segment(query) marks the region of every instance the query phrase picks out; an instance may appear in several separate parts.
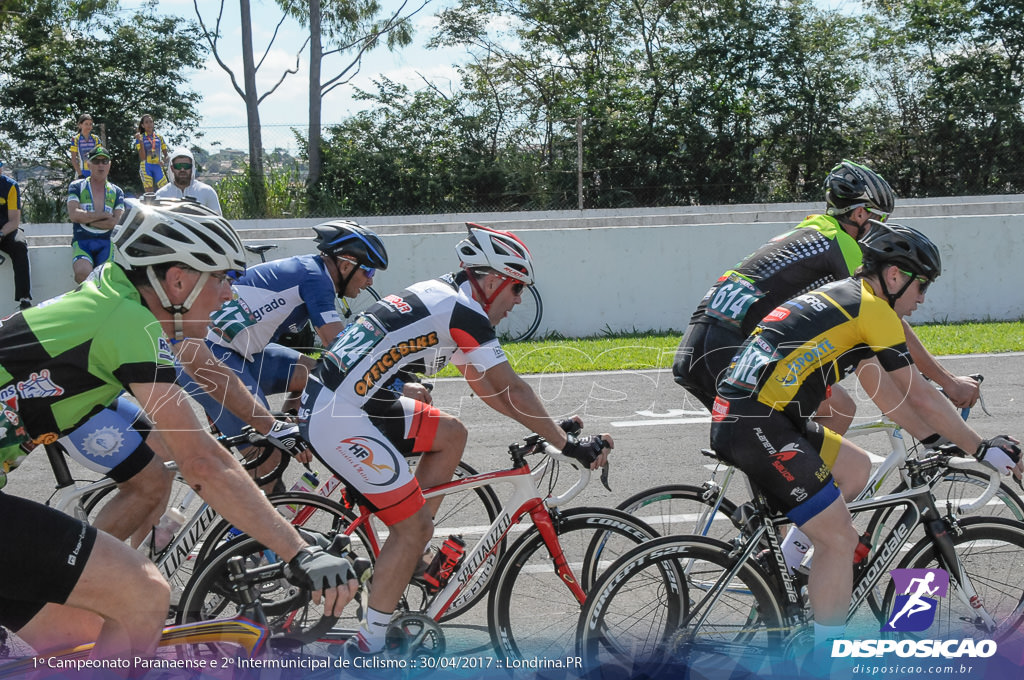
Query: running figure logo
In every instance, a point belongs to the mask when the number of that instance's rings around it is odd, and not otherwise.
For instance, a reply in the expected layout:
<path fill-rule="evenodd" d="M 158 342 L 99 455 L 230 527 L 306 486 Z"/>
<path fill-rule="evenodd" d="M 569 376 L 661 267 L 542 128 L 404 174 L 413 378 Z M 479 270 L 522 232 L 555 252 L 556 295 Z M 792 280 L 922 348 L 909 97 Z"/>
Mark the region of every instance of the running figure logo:
<path fill-rule="evenodd" d="M 948 596 L 949 576 L 946 571 L 939 569 L 895 569 L 890 572 L 897 593 L 903 593 L 896 596 L 891 616 L 881 630 L 886 631 L 919 632 L 928 629 L 934 621 L 938 598 Z"/>

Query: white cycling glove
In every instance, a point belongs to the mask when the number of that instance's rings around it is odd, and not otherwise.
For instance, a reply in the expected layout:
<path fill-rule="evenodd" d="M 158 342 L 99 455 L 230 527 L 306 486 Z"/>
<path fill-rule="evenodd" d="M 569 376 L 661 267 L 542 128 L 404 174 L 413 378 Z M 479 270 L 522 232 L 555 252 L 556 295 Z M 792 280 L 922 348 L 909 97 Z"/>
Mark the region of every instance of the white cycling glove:
<path fill-rule="evenodd" d="M 977 459 L 990 465 L 1005 475 L 1011 475 L 1021 457 L 1021 450 L 1016 441 L 1006 436 L 1001 435 L 988 440 L 984 440 L 979 447 L 975 455 Z"/>

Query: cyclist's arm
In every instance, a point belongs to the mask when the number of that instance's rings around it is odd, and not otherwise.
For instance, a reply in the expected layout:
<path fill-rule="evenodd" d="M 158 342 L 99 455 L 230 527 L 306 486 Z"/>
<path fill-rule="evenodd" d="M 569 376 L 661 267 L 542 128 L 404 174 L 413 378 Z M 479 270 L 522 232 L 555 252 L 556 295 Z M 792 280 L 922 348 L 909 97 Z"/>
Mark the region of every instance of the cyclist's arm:
<path fill-rule="evenodd" d="M 273 427 L 275 420 L 268 410 L 248 391 L 236 373 L 218 360 L 203 340 L 189 338 L 174 345 L 173 350 L 180 363 L 188 375 L 210 395 L 237 417 L 250 425 L 260 433 L 265 434 Z"/>
<path fill-rule="evenodd" d="M 325 347 L 329 347 L 334 341 L 344 328 L 344 324 L 339 321 L 331 321 L 316 328 L 317 333 Z"/>
<path fill-rule="evenodd" d="M 980 395 L 980 387 L 978 382 L 968 376 L 955 376 L 940 364 L 927 350 L 909 324 L 904 319 L 902 321 L 910 354 L 922 374 L 942 387 L 947 396 L 957 408 L 973 407 Z"/>
<path fill-rule="evenodd" d="M 292 558 L 307 544 L 282 516 L 278 513 L 235 459 L 201 426 L 181 388 L 172 383 L 132 383 L 129 387 L 159 431 L 169 434 L 164 438 L 183 477 L 222 516 L 243 531 L 249 534 L 288 561 Z"/>
<path fill-rule="evenodd" d="M 7 214 L 7 222 L 0 226 L 0 236 L 5 236 L 18 230 L 20 226 L 21 216 L 21 210 L 15 207 L 8 207 Z"/>
<path fill-rule="evenodd" d="M 941 434 L 967 453 L 974 453 L 983 439 L 963 421 L 949 400 L 928 383 L 914 365 L 910 365 L 886 372 L 876 357 L 861 362 L 856 371 L 860 383 L 880 409 L 917 439 L 924 439 L 936 433 Z"/>

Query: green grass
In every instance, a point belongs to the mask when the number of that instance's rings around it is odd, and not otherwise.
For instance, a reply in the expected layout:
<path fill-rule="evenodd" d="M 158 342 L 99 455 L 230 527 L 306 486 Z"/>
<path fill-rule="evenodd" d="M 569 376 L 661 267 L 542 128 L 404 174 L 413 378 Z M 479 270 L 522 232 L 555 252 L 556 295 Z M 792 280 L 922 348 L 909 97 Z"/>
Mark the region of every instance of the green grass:
<path fill-rule="evenodd" d="M 521 374 L 636 369 L 669 368 L 680 338 L 680 333 L 638 333 L 628 335 L 578 339 L 541 340 L 503 345 L 514 369 Z M 1024 321 L 1007 322 L 946 324 L 932 324 L 915 326 L 915 330 L 926 347 L 935 355 L 946 355 L 995 352 L 1024 351 Z M 459 375 L 455 369 L 450 366 L 438 375 L 446 377 Z"/>

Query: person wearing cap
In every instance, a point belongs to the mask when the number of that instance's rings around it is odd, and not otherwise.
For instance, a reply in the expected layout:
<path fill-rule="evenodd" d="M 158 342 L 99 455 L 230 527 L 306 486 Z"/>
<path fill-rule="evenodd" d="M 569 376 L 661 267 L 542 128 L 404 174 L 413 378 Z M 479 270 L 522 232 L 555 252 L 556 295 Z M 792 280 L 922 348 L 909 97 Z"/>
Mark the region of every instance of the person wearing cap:
<path fill-rule="evenodd" d="M 76 285 L 85 280 L 94 268 L 106 262 L 110 253 L 110 234 L 125 210 L 125 198 L 122 189 L 108 180 L 111 158 L 105 147 L 97 146 L 90 153 L 88 158 L 91 170 L 91 176 L 73 181 L 69 187 L 67 197 L 68 215 L 73 224 L 72 247 L 72 268 Z"/>
<path fill-rule="evenodd" d="M 163 198 L 192 199 L 202 204 L 219 214 L 223 214 L 216 191 L 209 185 L 196 179 L 197 171 L 193 153 L 185 146 L 175 148 L 171 154 L 170 166 L 173 182 L 166 184 L 156 191 L 156 197 Z"/>
<path fill-rule="evenodd" d="M 21 309 L 31 308 L 31 285 L 30 266 L 27 243 L 20 225 L 22 202 L 19 185 L 14 179 L 4 175 L 0 170 L 0 250 L 10 255 L 14 272 L 14 299 L 18 302 Z M 0 169 L 4 163 L 0 161 Z"/>
<path fill-rule="evenodd" d="M 92 150 L 101 145 L 101 141 L 98 136 L 92 133 L 94 123 L 90 114 L 84 113 L 78 117 L 78 125 L 79 131 L 72 139 L 70 149 L 71 161 L 77 179 L 85 178 L 90 176 L 88 157 Z"/>

